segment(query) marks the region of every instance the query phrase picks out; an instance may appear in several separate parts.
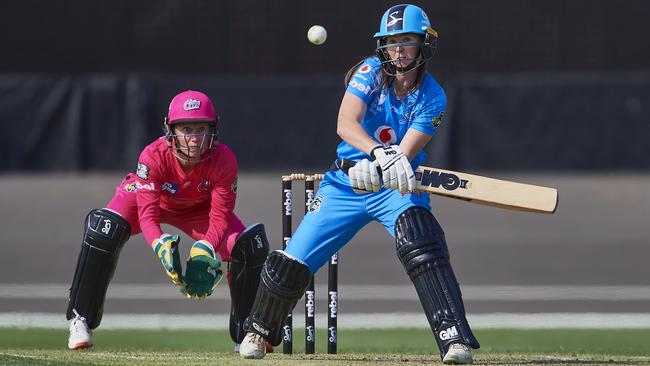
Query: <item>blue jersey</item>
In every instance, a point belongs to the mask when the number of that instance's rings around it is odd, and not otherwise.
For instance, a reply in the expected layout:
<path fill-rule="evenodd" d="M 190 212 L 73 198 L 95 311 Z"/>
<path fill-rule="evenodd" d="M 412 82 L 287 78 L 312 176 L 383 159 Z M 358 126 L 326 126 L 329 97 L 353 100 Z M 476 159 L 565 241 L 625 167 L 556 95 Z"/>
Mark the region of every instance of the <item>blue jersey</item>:
<path fill-rule="evenodd" d="M 423 133 L 433 136 L 437 130 L 443 116 L 446 106 L 446 97 L 442 88 L 427 72 L 420 86 L 406 96 L 405 100 L 398 100 L 392 88 L 383 87 L 379 90 L 375 90 L 382 80 L 381 63 L 377 57 L 369 57 L 359 66 L 349 83 L 346 91 L 358 97 L 366 104 L 367 108 L 365 115 L 361 123 L 366 132 L 380 144 L 387 145 L 399 145 L 409 128 L 413 128 Z M 371 159 L 368 155 L 358 150 L 343 140 L 337 148 L 337 157 L 358 161 L 365 158 Z M 421 151 L 410 161 L 414 170 L 425 161 L 426 155 L 425 151 Z"/>
<path fill-rule="evenodd" d="M 358 194 L 351 188 L 348 175 L 340 169 L 327 173 L 320 185 L 317 196 L 309 207 L 309 212 L 303 219 L 287 246 L 286 253 L 306 263 L 312 273 L 316 272 L 330 257 L 347 243 L 363 226 L 372 221 L 379 221 L 390 234 L 394 235 L 394 227 L 397 217 L 409 207 L 420 206 L 430 210 L 428 193 L 411 193 L 403 195 L 397 190 L 383 189 L 376 193 Z M 398 100 L 391 88 L 374 91 L 381 82 L 382 77 L 380 60 L 376 57 L 370 57 L 363 62 L 350 80 L 347 91 L 360 98 L 366 104 L 367 109 L 361 124 L 367 133 L 376 140 L 378 144 L 390 145 L 399 144 L 410 127 L 429 135 L 435 135 L 446 107 L 446 97 L 440 85 L 427 73 L 419 87 L 407 95 L 403 100 Z M 357 161 L 370 157 L 344 141 L 337 148 L 338 157 Z M 421 150 L 411 162 L 414 170 L 424 161 L 426 156 Z"/>

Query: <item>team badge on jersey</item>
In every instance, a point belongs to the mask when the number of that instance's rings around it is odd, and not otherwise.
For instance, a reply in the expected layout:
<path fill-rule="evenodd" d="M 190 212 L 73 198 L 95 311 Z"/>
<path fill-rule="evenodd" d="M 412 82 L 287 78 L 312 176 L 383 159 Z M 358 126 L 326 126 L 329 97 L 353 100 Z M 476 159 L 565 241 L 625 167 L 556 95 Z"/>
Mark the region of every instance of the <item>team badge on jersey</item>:
<path fill-rule="evenodd" d="M 383 145 L 387 146 L 395 144 L 397 141 L 396 132 L 389 126 L 384 125 L 379 127 L 375 131 L 374 136 L 376 140 L 382 143 Z"/>
<path fill-rule="evenodd" d="M 148 179 L 149 167 L 142 163 L 138 163 L 137 165 L 137 169 L 136 173 L 138 177 L 144 180 L 146 180 Z"/>
<path fill-rule="evenodd" d="M 210 188 L 212 183 L 210 181 L 206 180 L 202 182 L 197 186 L 197 191 L 200 192 L 205 192 L 209 191 Z"/>
<path fill-rule="evenodd" d="M 438 127 L 441 124 L 443 116 L 444 116 L 444 112 L 441 112 L 439 116 L 433 118 L 432 123 L 434 127 Z"/>
<path fill-rule="evenodd" d="M 308 212 L 319 212 L 320 210 L 321 205 L 324 199 L 325 198 L 321 195 L 319 195 L 309 204 L 308 208 Z"/>

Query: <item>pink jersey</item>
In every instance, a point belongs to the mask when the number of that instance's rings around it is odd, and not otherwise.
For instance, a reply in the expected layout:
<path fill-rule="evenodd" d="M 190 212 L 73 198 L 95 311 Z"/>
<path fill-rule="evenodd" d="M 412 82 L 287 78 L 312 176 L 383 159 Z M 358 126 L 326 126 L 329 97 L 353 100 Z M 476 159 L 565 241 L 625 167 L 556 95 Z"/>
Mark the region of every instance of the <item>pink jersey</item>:
<path fill-rule="evenodd" d="M 165 138 L 160 138 L 143 149 L 139 159 L 134 188 L 136 194 L 139 226 L 149 244 L 162 235 L 160 225 L 162 217 L 172 217 L 181 220 L 185 216 L 189 218 L 199 212 L 209 212 L 209 224 L 203 239 L 211 243 L 216 250 L 226 237 L 235 205 L 236 196 L 238 164 L 235 155 L 226 145 L 222 144 L 207 152 L 211 157 L 197 164 L 189 174 L 185 173 L 176 157 L 168 146 Z"/>

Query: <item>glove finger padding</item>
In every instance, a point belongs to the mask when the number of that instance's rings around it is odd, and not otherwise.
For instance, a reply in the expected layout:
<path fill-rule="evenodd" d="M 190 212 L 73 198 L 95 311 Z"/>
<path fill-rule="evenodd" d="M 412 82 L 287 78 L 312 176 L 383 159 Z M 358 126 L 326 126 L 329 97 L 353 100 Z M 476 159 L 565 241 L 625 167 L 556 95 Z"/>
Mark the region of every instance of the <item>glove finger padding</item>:
<path fill-rule="evenodd" d="M 366 159 L 362 159 L 349 169 L 348 174 L 352 188 L 359 193 L 378 192 L 381 188 L 381 180 L 377 168 L 377 164 Z"/>
<path fill-rule="evenodd" d="M 186 287 L 180 291 L 188 297 L 194 297 L 202 299 L 212 294 L 214 289 L 222 279 L 223 273 L 221 269 L 221 262 L 211 245 L 204 241 L 198 241 L 193 246 L 190 252 L 190 257 L 187 262 L 187 266 L 185 274 L 185 279 Z"/>
<path fill-rule="evenodd" d="M 348 170 L 348 175 L 352 188 L 357 189 L 361 189 L 358 176 L 359 176 L 359 169 L 356 165 L 352 167 Z"/>
<path fill-rule="evenodd" d="M 180 241 L 180 237 L 177 235 L 164 234 L 158 239 L 154 240 L 152 247 L 160 260 L 167 274 L 175 285 L 183 285 L 182 268 L 180 256 L 178 249 Z"/>

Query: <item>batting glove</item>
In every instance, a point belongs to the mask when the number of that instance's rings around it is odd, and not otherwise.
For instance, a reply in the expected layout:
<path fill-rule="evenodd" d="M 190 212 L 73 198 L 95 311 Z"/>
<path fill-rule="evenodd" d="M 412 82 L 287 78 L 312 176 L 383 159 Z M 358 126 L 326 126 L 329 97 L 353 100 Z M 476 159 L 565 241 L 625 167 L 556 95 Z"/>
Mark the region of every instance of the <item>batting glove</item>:
<path fill-rule="evenodd" d="M 392 145 L 390 146 L 378 146 L 373 149 L 370 154 L 380 167 L 382 171 L 382 177 L 383 183 L 386 188 L 398 190 L 403 194 L 414 191 L 416 186 L 414 173 L 407 157 L 401 150 L 398 145 Z"/>
<path fill-rule="evenodd" d="M 175 285 L 182 285 L 183 283 L 181 261 L 178 247 L 180 240 L 178 235 L 163 234 L 159 239 L 155 239 L 152 244 L 152 248 L 161 261 L 166 273 Z"/>
<path fill-rule="evenodd" d="M 186 270 L 184 278 L 186 284 L 181 288 L 181 292 L 188 298 L 196 298 L 200 300 L 210 296 L 215 288 L 221 280 L 223 276 L 220 259 L 208 241 L 200 240 L 194 243 L 190 251 L 190 256 L 186 264 Z"/>
<path fill-rule="evenodd" d="M 378 192 L 382 187 L 382 183 L 378 171 L 378 163 L 369 161 L 368 159 L 363 159 L 350 168 L 348 172 L 349 179 L 352 187 L 360 193 Z"/>

